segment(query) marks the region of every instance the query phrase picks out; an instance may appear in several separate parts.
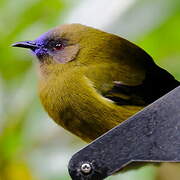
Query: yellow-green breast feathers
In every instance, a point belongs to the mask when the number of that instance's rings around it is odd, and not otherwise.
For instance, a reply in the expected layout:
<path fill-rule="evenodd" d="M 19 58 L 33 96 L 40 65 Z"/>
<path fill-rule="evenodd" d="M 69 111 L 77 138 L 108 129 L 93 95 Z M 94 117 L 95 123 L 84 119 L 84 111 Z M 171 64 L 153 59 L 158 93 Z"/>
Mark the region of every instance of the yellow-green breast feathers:
<path fill-rule="evenodd" d="M 40 82 L 40 96 L 42 103 L 49 114 L 56 122 L 68 130 L 75 134 L 79 136 L 86 141 L 90 141 L 96 138 L 107 131 L 126 119 L 137 111 L 140 110 L 140 106 L 131 106 L 123 107 L 117 105 L 110 100 L 102 96 L 100 92 L 96 89 L 92 81 L 85 76 L 86 67 L 81 69 L 75 67 L 73 69 L 61 74 L 60 73 L 54 76 L 54 78 L 52 74 L 51 78 L 45 79 Z"/>

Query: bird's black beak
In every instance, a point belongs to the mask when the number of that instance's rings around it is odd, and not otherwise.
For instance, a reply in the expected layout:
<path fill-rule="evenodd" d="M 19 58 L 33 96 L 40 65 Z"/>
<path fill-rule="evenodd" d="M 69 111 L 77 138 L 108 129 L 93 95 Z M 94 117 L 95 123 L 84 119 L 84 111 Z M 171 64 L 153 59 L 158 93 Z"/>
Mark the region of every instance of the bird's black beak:
<path fill-rule="evenodd" d="M 31 41 L 22 41 L 20 42 L 19 42 L 12 44 L 12 47 L 18 47 L 27 48 L 33 50 L 37 49 L 38 48 L 40 47 L 35 43 L 37 42 Z"/>

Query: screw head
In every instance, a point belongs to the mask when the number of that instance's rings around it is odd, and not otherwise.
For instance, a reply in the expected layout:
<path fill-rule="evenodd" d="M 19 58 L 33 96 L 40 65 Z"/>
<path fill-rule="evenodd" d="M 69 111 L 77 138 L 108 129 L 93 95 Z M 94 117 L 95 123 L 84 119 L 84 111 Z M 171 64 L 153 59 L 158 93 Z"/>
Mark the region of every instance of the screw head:
<path fill-rule="evenodd" d="M 88 163 L 83 163 L 81 166 L 81 171 L 85 174 L 89 174 L 91 172 L 92 168 L 90 164 Z"/>

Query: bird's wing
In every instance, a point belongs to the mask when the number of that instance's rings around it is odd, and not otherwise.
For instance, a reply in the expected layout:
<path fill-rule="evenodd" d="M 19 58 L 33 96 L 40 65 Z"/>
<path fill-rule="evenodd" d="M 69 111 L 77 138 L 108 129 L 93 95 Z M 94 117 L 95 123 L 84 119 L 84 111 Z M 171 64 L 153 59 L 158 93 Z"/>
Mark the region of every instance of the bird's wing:
<path fill-rule="evenodd" d="M 113 88 L 103 94 L 103 96 L 111 100 L 117 104 L 118 105 L 136 105 L 143 106 L 147 104 L 147 102 L 145 100 L 144 95 L 142 89 L 143 89 L 142 85 L 132 86 L 126 85 L 121 82 L 115 81 L 114 84 Z"/>
<path fill-rule="evenodd" d="M 178 81 L 168 72 L 160 67 L 156 65 L 152 58 L 142 49 L 131 43 L 125 40 L 121 40 L 124 41 L 123 46 L 120 51 L 126 52 L 124 57 L 119 57 L 118 61 L 119 67 L 118 72 L 120 72 L 120 76 L 113 82 L 113 87 L 104 93 L 104 96 L 114 101 L 119 105 L 147 105 L 151 103 L 170 91 L 176 87 L 180 85 L 179 81 Z"/>
<path fill-rule="evenodd" d="M 157 66 L 154 66 L 152 70 L 152 68 L 148 69 L 146 69 L 145 76 L 144 80 L 138 85 L 130 85 L 125 84 L 120 81 L 116 81 L 112 82 L 114 83 L 113 87 L 104 93 L 103 96 L 112 100 L 117 104 L 120 105 L 131 105 L 144 106 L 149 104 L 156 100 L 176 87 L 180 85 L 180 82 L 175 79 L 172 75 L 165 70 Z"/>
<path fill-rule="evenodd" d="M 118 46 L 112 45 L 114 51 L 112 57 L 105 60 L 104 59 L 97 63 L 93 66 L 88 66 L 90 72 L 87 76 L 94 84 L 97 89 L 103 96 L 112 100 L 119 105 L 136 105 L 143 106 L 151 103 L 165 94 L 176 87 L 180 84 L 172 75 L 165 70 L 161 68 L 156 65 L 151 57 L 143 50 L 135 45 L 124 39 L 118 41 L 122 43 Z"/>

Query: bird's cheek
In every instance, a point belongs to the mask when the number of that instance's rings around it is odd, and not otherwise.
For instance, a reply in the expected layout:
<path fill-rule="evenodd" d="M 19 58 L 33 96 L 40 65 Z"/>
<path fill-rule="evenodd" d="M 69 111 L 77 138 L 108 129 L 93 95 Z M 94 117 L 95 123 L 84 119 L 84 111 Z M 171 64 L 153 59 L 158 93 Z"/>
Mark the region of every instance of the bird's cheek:
<path fill-rule="evenodd" d="M 64 64 L 71 61 L 75 60 L 76 57 L 78 53 L 80 48 L 79 49 L 79 45 L 70 45 L 72 46 L 68 46 L 61 50 L 54 53 L 53 58 L 55 61 L 60 63 Z"/>

